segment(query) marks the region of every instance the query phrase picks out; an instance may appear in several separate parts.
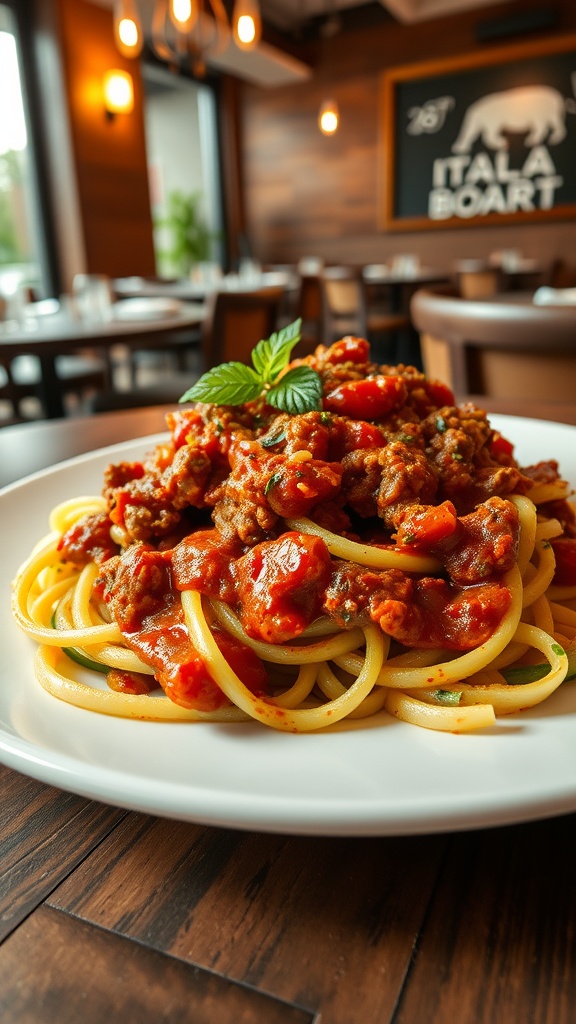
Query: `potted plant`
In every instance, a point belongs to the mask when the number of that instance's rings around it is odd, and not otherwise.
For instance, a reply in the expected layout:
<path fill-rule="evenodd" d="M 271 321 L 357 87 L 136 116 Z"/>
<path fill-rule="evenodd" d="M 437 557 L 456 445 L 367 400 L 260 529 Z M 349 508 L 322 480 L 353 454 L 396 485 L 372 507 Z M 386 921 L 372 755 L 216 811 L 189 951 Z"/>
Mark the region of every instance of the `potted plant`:
<path fill-rule="evenodd" d="M 208 227 L 204 219 L 201 208 L 202 195 L 198 192 L 187 194 L 175 189 L 168 195 L 166 215 L 156 221 L 156 226 L 164 230 L 169 239 L 169 248 L 158 251 L 159 258 L 181 277 L 189 276 L 195 264 L 209 262 L 211 254 L 212 242 L 218 237 Z"/>

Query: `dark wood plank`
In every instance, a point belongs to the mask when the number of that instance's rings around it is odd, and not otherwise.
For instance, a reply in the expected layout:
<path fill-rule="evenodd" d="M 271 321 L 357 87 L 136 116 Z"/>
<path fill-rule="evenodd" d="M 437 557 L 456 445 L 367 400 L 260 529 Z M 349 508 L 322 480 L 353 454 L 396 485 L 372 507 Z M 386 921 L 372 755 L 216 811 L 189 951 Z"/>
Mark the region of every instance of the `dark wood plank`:
<path fill-rule="evenodd" d="M 576 873 L 574 869 L 576 834 L 576 815 L 547 822 L 466 834 L 453 839 L 399 1008 L 393 1024 L 446 1024 L 447 1020 L 461 1024 L 574 1024 L 576 1000 Z"/>
<path fill-rule="evenodd" d="M 304 838 L 254 834 L 203 828 L 176 822 L 164 822 L 132 814 L 115 831 L 112 843 L 106 842 L 51 895 L 50 904 L 171 953 L 321 1013 L 323 1024 L 348 1024 L 352 1021 L 389 1021 L 398 996 L 447 840 L 443 837 L 383 839 Z"/>
<path fill-rule="evenodd" d="M 125 812 L 46 786 L 0 765 L 0 789 L 2 793 L 0 824 L 2 839 L 0 847 L 0 941 L 105 837 L 124 816 Z"/>
<path fill-rule="evenodd" d="M 0 1014 L 3 1024 L 37 1024 L 54 1020 L 61 1024 L 101 1024 L 105 1021 L 120 1021 L 124 1024 L 154 1024 L 190 1021 L 198 1024 L 262 1024 L 312 1024 L 313 1014 L 227 980 L 221 977 L 49 908 L 41 907 L 0 947 Z"/>

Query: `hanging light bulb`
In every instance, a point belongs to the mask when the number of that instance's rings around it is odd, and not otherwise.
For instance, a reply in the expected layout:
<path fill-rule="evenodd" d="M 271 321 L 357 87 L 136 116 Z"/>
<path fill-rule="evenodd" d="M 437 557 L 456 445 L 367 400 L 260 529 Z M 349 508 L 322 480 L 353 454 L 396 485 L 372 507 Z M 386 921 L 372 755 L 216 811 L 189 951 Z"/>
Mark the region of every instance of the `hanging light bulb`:
<path fill-rule="evenodd" d="M 135 0 L 116 0 L 114 7 L 114 34 L 117 48 L 124 57 L 135 58 L 141 53 L 144 41 L 142 26 Z"/>
<path fill-rule="evenodd" d="M 318 117 L 318 125 L 322 133 L 326 135 L 333 135 L 337 130 L 339 126 L 339 111 L 337 102 L 333 99 L 329 99 L 324 101 L 321 105 Z"/>
<path fill-rule="evenodd" d="M 254 48 L 261 38 L 261 18 L 258 0 L 236 0 L 233 15 L 233 31 L 236 44 L 242 49 L 248 50 Z"/>
<path fill-rule="evenodd" d="M 169 8 L 171 20 L 180 33 L 187 33 L 192 29 L 198 18 L 199 8 L 198 0 L 170 0 Z"/>

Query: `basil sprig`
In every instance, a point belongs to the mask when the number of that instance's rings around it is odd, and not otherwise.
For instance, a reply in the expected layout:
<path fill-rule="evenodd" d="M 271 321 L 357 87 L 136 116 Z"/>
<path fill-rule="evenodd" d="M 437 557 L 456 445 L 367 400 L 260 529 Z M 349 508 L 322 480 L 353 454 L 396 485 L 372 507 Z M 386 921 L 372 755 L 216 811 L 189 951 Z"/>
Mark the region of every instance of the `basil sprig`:
<path fill-rule="evenodd" d="M 239 405 L 253 401 L 263 394 L 267 403 L 277 409 L 294 415 L 320 409 L 322 400 L 322 383 L 319 374 L 307 365 L 297 366 L 283 373 L 290 360 L 291 353 L 300 338 L 301 318 L 273 334 L 269 339 L 259 341 L 251 354 L 252 366 L 235 361 L 222 364 L 208 371 L 180 398 L 180 402 L 197 401 L 219 405 Z"/>

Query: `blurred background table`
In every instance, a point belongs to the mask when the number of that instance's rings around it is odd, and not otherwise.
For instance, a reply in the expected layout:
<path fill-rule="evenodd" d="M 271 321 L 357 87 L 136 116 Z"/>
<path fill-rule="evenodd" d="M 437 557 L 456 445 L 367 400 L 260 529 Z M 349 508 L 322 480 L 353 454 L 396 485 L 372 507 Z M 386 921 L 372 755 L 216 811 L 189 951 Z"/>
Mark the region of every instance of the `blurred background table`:
<path fill-rule="evenodd" d="M 571 814 L 536 822 L 452 834 L 370 837 L 289 836 L 201 826 L 119 809 L 53 788 L 0 766 L 2 835 L 0 852 L 0 1014 L 3 1024 L 77 1023 L 176 1024 L 184 1021 L 259 1024 L 452 1024 L 572 1024 L 576 1000 L 576 874 L 574 870 L 576 816 Z M 6 480 L 98 446 L 162 430 L 165 409 L 155 408 L 59 422 L 8 427 L 0 432 L 0 463 Z M 501 401 L 495 411 L 550 416 L 550 407 L 511 408 Z"/>
<path fill-rule="evenodd" d="M 6 322 L 0 325 L 0 360 L 4 365 L 21 356 L 31 356 L 38 360 L 41 373 L 36 387 L 46 418 L 62 417 L 65 413 L 63 398 L 63 382 L 57 371 L 56 358 L 89 349 L 107 355 L 114 346 L 122 345 L 134 350 L 161 349 L 175 344 L 178 338 L 200 349 L 200 339 L 198 331 L 206 315 L 206 306 L 202 303 L 181 303 L 169 315 L 127 316 L 125 312 L 115 315 L 115 306 L 107 319 L 83 320 L 64 311 L 52 315 L 33 318 L 22 324 Z"/>

